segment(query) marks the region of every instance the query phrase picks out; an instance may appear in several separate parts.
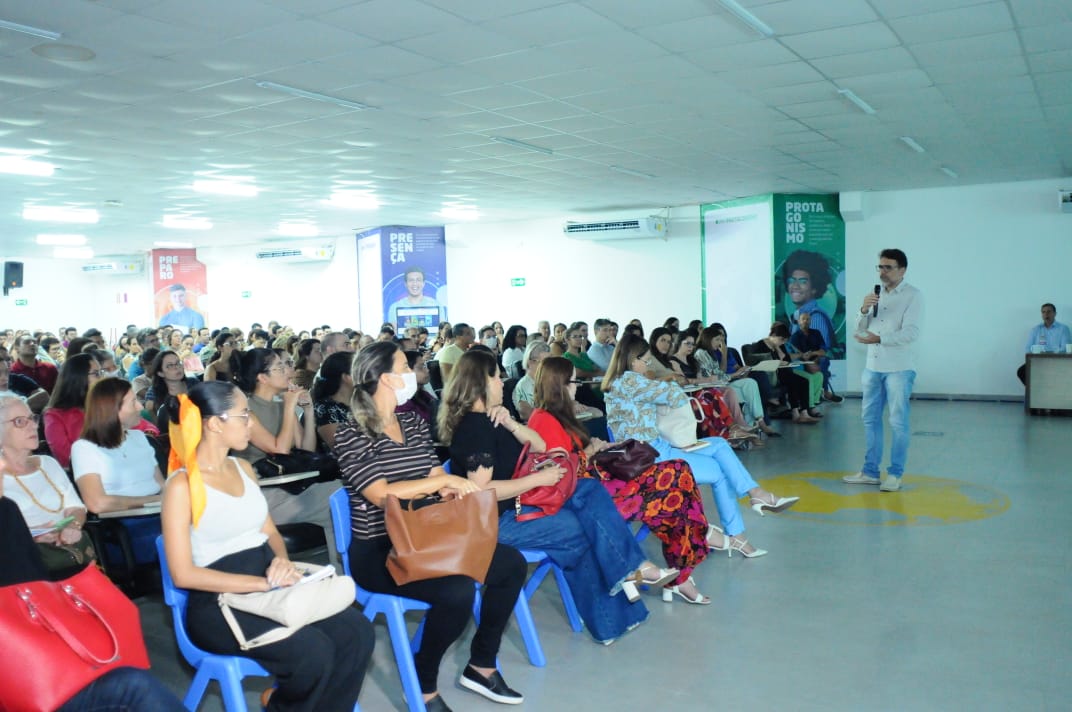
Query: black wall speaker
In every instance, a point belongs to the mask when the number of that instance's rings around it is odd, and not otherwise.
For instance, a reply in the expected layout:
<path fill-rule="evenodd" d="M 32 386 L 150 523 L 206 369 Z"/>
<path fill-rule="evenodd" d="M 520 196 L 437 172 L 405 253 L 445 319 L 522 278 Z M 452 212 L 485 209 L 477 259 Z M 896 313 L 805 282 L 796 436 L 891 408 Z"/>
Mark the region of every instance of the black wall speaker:
<path fill-rule="evenodd" d="M 5 294 L 9 288 L 21 288 L 23 285 L 23 263 L 19 262 L 4 262 L 4 281 L 3 286 Z"/>

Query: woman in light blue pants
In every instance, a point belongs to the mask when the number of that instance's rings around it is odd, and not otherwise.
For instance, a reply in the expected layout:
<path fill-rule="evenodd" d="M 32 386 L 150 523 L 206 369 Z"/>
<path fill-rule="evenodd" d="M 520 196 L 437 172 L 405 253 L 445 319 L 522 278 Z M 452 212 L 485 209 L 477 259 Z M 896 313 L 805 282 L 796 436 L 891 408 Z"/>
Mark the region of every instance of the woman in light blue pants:
<path fill-rule="evenodd" d="M 730 554 L 736 550 L 749 559 L 766 554 L 765 550 L 755 548 L 743 537 L 744 527 L 736 499 L 749 494 L 751 507 L 762 515 L 764 510 L 783 511 L 798 501 L 797 497 L 780 498 L 760 487 L 750 475 L 726 441 L 721 438 L 703 438 L 707 445 L 690 452 L 672 446 L 661 436 L 657 427 L 657 405 L 671 408 L 688 407 L 688 397 L 677 384 L 649 379 L 646 374 L 651 356 L 646 341 L 627 333 L 616 348 L 602 383 L 607 409 L 608 424 L 616 439 L 634 438 L 651 444 L 659 453 L 659 459 L 679 458 L 688 462 L 697 481 L 711 485 L 723 528 L 709 538 L 712 549 Z"/>

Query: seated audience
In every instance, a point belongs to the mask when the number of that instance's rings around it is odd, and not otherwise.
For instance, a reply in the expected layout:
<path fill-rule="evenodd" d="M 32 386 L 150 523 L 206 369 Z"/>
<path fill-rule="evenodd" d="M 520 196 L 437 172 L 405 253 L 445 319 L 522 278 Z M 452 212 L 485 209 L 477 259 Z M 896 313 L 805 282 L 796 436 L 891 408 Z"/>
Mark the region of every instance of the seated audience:
<path fill-rule="evenodd" d="M 32 413 L 22 397 L 4 391 L 0 396 L 0 447 L 7 464 L 3 471 L 3 491 L 5 496 L 15 501 L 29 527 L 48 571 L 57 579 L 71 575 L 96 557 L 88 536 L 83 531 L 87 510 L 60 464 L 53 457 L 32 454 L 39 447 L 38 416 Z"/>
<path fill-rule="evenodd" d="M 0 391 L 11 391 L 26 399 L 28 405 L 34 413 L 39 413 L 46 407 L 49 400 L 49 394 L 29 377 L 19 374 L 10 374 L 11 361 L 6 348 L 0 346 Z"/>
<path fill-rule="evenodd" d="M 699 592 L 690 573 L 707 557 L 709 526 L 704 513 L 702 499 L 689 466 L 682 459 L 655 463 L 628 483 L 611 477 L 594 466 L 589 458 L 612 445 L 589 435 L 575 416 L 574 399 L 576 389 L 574 368 L 567 360 L 552 357 L 543 360 L 536 372 L 536 409 L 527 425 L 542 438 L 547 448 L 562 448 L 578 457 L 581 473 L 598 479 L 610 495 L 623 519 L 643 522 L 662 543 L 663 555 L 668 566 L 679 570 L 678 576 L 664 588 L 663 599 L 668 602 L 675 595 L 692 604 L 710 604 L 710 599 Z"/>
<path fill-rule="evenodd" d="M 245 448 L 232 454 L 253 463 L 274 454 L 289 454 L 295 447 L 312 452 L 317 448 L 316 424 L 310 395 L 307 391 L 293 387 L 287 379 L 286 368 L 279 356 L 269 349 L 254 348 L 242 353 L 237 383 L 247 396 L 248 409 L 253 416 Z M 324 527 L 328 541 L 332 540 L 333 533 L 327 499 L 339 486 L 339 482 L 315 482 L 295 495 L 280 487 L 270 487 L 263 492 L 275 523 L 309 522 Z M 302 412 L 302 420 L 298 416 L 299 408 Z"/>
<path fill-rule="evenodd" d="M 144 401 L 147 394 L 152 385 L 153 375 L 152 365 L 161 351 L 155 347 L 149 347 L 140 352 L 138 360 L 138 366 L 139 374 L 130 380 L 134 389 L 135 395 L 138 399 Z"/>
<path fill-rule="evenodd" d="M 573 364 L 577 371 L 578 377 L 584 379 L 596 378 L 603 375 L 604 370 L 594 363 L 587 353 L 585 328 L 578 324 L 570 327 L 566 333 L 566 351 L 561 355 Z"/>
<path fill-rule="evenodd" d="M 154 423 L 157 419 L 157 409 L 172 396 L 176 396 L 181 393 L 188 393 L 189 388 L 198 383 L 197 379 L 185 375 L 183 364 L 178 353 L 170 349 L 157 354 L 146 374 L 152 374 L 152 384 L 146 393 L 144 398 L 145 408 Z"/>
<path fill-rule="evenodd" d="M 276 686 L 261 697 L 266 710 L 351 711 L 356 703 L 374 647 L 375 633 L 370 623 L 353 607 L 304 627 L 283 640 L 246 651 L 241 650 L 218 605 L 218 594 L 266 591 L 299 583 L 301 574 L 290 560 L 250 464 L 227 453 L 246 450 L 252 416 L 245 397 L 232 383 L 211 381 L 199 384 L 171 403 L 172 458 L 181 466 L 169 478 L 163 498 L 162 521 L 167 563 L 175 585 L 189 591 L 185 625 L 193 643 L 211 653 L 250 657 L 276 676 Z M 241 612 L 234 613 L 248 638 L 279 626 L 274 621 Z"/>
<path fill-rule="evenodd" d="M 355 356 L 352 373 L 354 385 L 353 420 L 340 426 L 336 435 L 336 447 L 351 508 L 353 538 L 349 554 L 353 574 L 360 587 L 373 592 L 404 596 L 431 604 L 425 616 L 422 641 L 413 658 L 426 708 L 431 712 L 450 711 L 439 692 L 438 675 L 442 657 L 469 624 L 476 590 L 472 580 L 460 575 L 396 584 L 385 565 L 392 544 L 385 529 L 383 508 L 389 495 L 408 500 L 424 495 L 464 496 L 479 489 L 464 477 L 446 474 L 436 457 L 427 425 L 414 413 L 395 413 L 418 388 L 405 356 L 393 342 L 378 342 L 365 348 Z M 522 703 L 523 696 L 508 687 L 496 665 L 502 635 L 528 572 L 524 559 L 513 547 L 497 545 L 482 590 L 480 613 L 467 664 L 458 681 L 461 686 L 496 702 Z"/>
<path fill-rule="evenodd" d="M 80 439 L 73 444 L 71 451 L 72 472 L 81 497 L 90 511 L 98 515 L 105 513 L 142 507 L 147 504 L 159 502 L 164 480 L 158 466 L 154 449 L 143 432 L 133 429 L 141 422 L 141 405 L 135 397 L 131 385 L 122 379 L 113 377 L 100 380 L 90 388 L 86 403 L 86 416 Z M 155 517 L 141 517 L 120 520 L 130 534 L 136 563 L 156 561 L 155 540 L 160 533 L 159 519 Z"/>
<path fill-rule="evenodd" d="M 313 338 L 307 338 L 300 341 L 297 348 L 297 355 L 295 365 L 295 373 L 292 380 L 298 387 L 308 389 L 312 387 L 324 357 L 321 351 L 321 341 Z"/>
<path fill-rule="evenodd" d="M 808 361 L 815 361 L 815 363 L 806 365 L 805 370 L 810 373 L 822 373 L 822 379 L 823 399 L 832 402 L 840 402 L 844 399 L 835 393 L 830 384 L 830 360 L 825 342 L 822 333 L 811 328 L 812 313 L 802 311 L 797 318 L 797 331 L 791 335 L 789 345 L 792 351 L 800 355 L 801 359 Z"/>
<path fill-rule="evenodd" d="M 616 326 L 611 320 L 603 318 L 597 318 L 594 323 L 594 339 L 587 351 L 588 357 L 604 372 L 609 365 L 610 358 L 617 342 L 616 335 Z"/>
<path fill-rule="evenodd" d="M 430 376 L 426 362 L 425 356 L 418 351 L 413 350 L 405 352 L 407 363 L 415 375 L 418 389 L 408 401 L 397 408 L 395 412 L 414 412 L 427 423 L 434 443 L 438 443 L 438 432 L 437 417 L 439 405 L 439 400 L 430 384 Z"/>
<path fill-rule="evenodd" d="M 214 340 L 215 351 L 210 357 L 206 365 L 203 380 L 207 381 L 220 380 L 234 382 L 241 367 L 241 352 L 240 339 L 233 332 L 221 331 Z"/>
<path fill-rule="evenodd" d="M 708 445 L 691 452 L 674 447 L 662 437 L 657 426 L 657 406 L 662 405 L 675 408 L 687 405 L 687 396 L 677 384 L 653 380 L 648 377 L 650 347 L 639 337 L 627 333 L 616 348 L 610 368 L 602 383 L 608 408 L 607 415 L 608 424 L 616 440 L 632 438 L 649 443 L 658 451 L 660 460 L 683 459 L 690 465 L 697 481 L 712 486 L 724 533 L 712 542 L 712 549 L 728 552 L 738 551 L 748 558 L 765 555 L 767 551 L 756 548 L 743 537 L 744 527 L 737 505 L 737 498 L 749 494 L 752 508 L 761 513 L 765 508 L 780 512 L 795 503 L 798 498 L 779 498 L 759 486 L 747 471 L 726 441 L 720 438 L 704 438 Z"/>
<path fill-rule="evenodd" d="M 351 372 L 351 367 L 354 353 L 346 351 L 330 354 L 320 366 L 320 376 L 316 381 L 311 392 L 317 432 L 322 442 L 329 448 L 333 448 L 335 444 L 335 435 L 338 427 L 351 419 L 350 404 L 354 388 Z"/>
<path fill-rule="evenodd" d="M 539 510 L 519 503 L 516 498 L 535 487 L 554 485 L 566 473 L 558 466 L 547 467 L 520 479 L 513 479 L 515 467 L 526 444 L 531 452 L 543 452 L 547 449 L 539 433 L 513 420 L 502 404 L 502 384 L 494 356 L 474 350 L 460 358 L 456 378 L 446 387 L 440 415 L 440 434 L 450 445 L 452 469 L 466 473 L 470 481 L 482 489 L 494 489 L 499 500 L 499 541 L 512 547 L 538 549 L 547 553 L 564 571 L 585 626 L 596 641 L 607 645 L 645 620 L 649 613 L 639 601 L 636 582 L 661 587 L 678 576 L 677 569 L 662 570 L 646 559 L 606 490 L 595 479 L 579 478 L 574 493 L 557 513 L 518 522 L 519 517 Z"/>
<path fill-rule="evenodd" d="M 100 367 L 93 355 L 86 353 L 70 355 L 62 367 L 48 406 L 44 412 L 44 433 L 51 453 L 64 469 L 69 468 L 71 447 L 81 434 L 84 420 L 84 406 L 89 388 L 100 379 Z"/>
<path fill-rule="evenodd" d="M 534 408 L 535 378 L 536 369 L 541 361 L 550 356 L 550 348 L 546 343 L 538 342 L 532 342 L 526 348 L 524 356 L 525 374 L 517 383 L 512 394 L 512 400 L 517 411 L 523 421 L 527 421 Z"/>
<path fill-rule="evenodd" d="M 56 384 L 58 377 L 58 370 L 56 366 L 38 358 L 37 342 L 32 335 L 26 334 L 16 339 L 12 353 L 14 360 L 11 366 L 11 373 L 25 376 L 31 379 L 51 394 Z"/>
<path fill-rule="evenodd" d="M 502 343 L 503 349 L 501 363 L 509 378 L 520 378 L 524 373 L 524 366 L 523 361 L 524 351 L 527 345 L 527 330 L 521 325 L 512 325 L 506 332 Z"/>
<path fill-rule="evenodd" d="M 466 351 L 475 343 L 476 333 L 472 327 L 464 323 L 458 323 L 452 327 L 453 341 L 438 351 L 436 357 L 444 385 L 449 383 L 453 369 L 462 355 Z"/>
<path fill-rule="evenodd" d="M 821 397 L 822 374 L 809 374 L 798 368 L 779 368 L 776 373 L 777 382 L 785 391 L 790 406 L 793 422 L 803 424 L 813 424 L 819 422 L 819 414 L 815 408 Z M 751 345 L 753 365 L 764 360 L 778 360 L 788 365 L 794 360 L 799 360 L 799 354 L 791 354 L 784 348 L 789 339 L 789 330 L 782 322 L 775 322 L 771 326 L 769 335 Z"/>

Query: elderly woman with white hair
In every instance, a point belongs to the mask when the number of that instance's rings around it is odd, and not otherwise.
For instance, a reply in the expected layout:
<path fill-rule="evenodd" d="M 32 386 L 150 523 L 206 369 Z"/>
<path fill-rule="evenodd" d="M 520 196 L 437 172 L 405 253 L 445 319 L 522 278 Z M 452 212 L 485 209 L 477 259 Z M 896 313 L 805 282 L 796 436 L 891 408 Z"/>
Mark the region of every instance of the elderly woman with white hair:
<path fill-rule="evenodd" d="M 24 398 L 13 393 L 0 391 L 0 421 L 3 425 L 0 446 L 4 453 L 5 465 L 2 472 L 4 494 L 17 504 L 33 535 L 34 540 L 49 572 L 61 578 L 74 572 L 96 557 L 89 538 L 83 530 L 87 514 L 86 508 L 60 464 L 50 456 L 33 454 L 39 445 L 38 424 L 39 417 L 31 411 Z"/>

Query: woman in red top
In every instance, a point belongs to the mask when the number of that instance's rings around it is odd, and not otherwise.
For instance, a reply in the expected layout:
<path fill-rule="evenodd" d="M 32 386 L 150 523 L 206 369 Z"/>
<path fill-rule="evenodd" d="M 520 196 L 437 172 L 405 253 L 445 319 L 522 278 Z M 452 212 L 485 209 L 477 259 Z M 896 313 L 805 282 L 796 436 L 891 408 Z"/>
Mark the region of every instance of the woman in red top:
<path fill-rule="evenodd" d="M 86 353 L 71 355 L 63 365 L 48 405 L 44 412 L 44 431 L 46 440 L 53 456 L 65 470 L 70 467 L 72 445 L 81 436 L 85 415 L 84 407 L 87 394 L 91 386 L 101 378 L 100 364 L 94 355 Z"/>
<path fill-rule="evenodd" d="M 639 476 L 628 482 L 615 479 L 597 467 L 587 467 L 588 458 L 609 446 L 607 442 L 590 437 L 575 415 L 573 400 L 577 385 L 573 365 L 563 357 L 548 357 L 541 362 L 535 377 L 535 410 L 526 425 L 543 438 L 547 448 L 561 447 L 578 455 L 586 475 L 600 479 L 614 501 L 623 519 L 641 521 L 660 539 L 668 566 L 680 569 L 679 577 L 663 590 L 663 600 L 669 602 L 677 595 L 689 603 L 707 605 L 711 600 L 699 592 L 690 572 L 707 557 L 710 528 L 703 510 L 702 500 L 688 464 L 682 460 L 671 460 L 655 463 Z"/>

